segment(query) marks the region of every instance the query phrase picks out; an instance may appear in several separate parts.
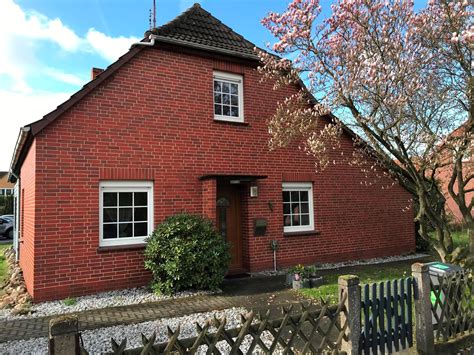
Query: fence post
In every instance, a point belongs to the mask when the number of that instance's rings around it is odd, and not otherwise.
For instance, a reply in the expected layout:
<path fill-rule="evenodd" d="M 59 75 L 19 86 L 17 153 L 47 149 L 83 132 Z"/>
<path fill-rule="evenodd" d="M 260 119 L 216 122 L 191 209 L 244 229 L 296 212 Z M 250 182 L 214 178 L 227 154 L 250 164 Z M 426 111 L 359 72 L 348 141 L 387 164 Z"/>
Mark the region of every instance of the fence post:
<path fill-rule="evenodd" d="M 429 266 L 421 263 L 416 263 L 412 265 L 412 275 L 415 282 L 414 289 L 415 318 L 416 328 L 416 344 L 418 353 L 422 355 L 434 354 L 434 337 L 432 320 L 431 301 L 430 295 L 431 295 L 430 277 L 428 272 L 429 270 Z"/>
<path fill-rule="evenodd" d="M 57 355 L 80 354 L 79 342 L 78 321 L 77 315 L 64 315 L 50 320 L 49 325 L 49 355 Z"/>
<path fill-rule="evenodd" d="M 341 313 L 341 324 L 344 324 L 347 320 L 347 331 L 348 341 L 343 340 L 341 346 L 341 350 L 345 352 L 349 355 L 359 353 L 359 345 L 361 333 L 361 317 L 360 313 L 361 301 L 361 290 L 359 284 L 359 278 L 354 275 L 343 275 L 338 278 L 339 292 L 339 300 L 342 301 L 343 294 L 346 293 L 347 297 L 345 300 L 345 307 L 348 314 Z"/>

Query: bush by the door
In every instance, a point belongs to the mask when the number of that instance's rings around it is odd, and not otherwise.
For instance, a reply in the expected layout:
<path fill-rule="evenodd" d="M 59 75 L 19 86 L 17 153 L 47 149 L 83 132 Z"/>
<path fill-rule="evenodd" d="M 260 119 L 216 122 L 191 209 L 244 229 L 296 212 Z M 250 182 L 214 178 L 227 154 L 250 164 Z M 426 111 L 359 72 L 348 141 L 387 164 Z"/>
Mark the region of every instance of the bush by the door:
<path fill-rule="evenodd" d="M 197 215 L 179 214 L 168 218 L 161 224 L 157 228 L 148 239 L 144 255 L 145 259 L 145 268 L 151 271 L 153 275 L 152 287 L 156 291 L 167 294 L 190 289 L 203 290 L 213 290 L 219 287 L 226 273 L 230 259 L 228 243 L 215 231 L 211 221 Z"/>

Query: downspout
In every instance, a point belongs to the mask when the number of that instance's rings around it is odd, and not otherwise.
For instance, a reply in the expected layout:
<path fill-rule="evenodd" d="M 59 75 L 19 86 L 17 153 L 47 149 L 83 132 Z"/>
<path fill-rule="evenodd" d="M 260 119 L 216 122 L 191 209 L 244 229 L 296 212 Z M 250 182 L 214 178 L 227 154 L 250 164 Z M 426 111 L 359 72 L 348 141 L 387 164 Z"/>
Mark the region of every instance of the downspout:
<path fill-rule="evenodd" d="M 21 181 L 20 176 L 13 171 L 18 163 L 18 160 L 21 154 L 28 136 L 31 130 L 30 126 L 20 127 L 20 134 L 17 141 L 15 146 L 14 153 L 10 167 L 8 180 L 10 180 L 10 176 L 13 176 L 17 181 L 17 201 L 16 205 L 15 218 L 16 239 L 15 253 L 16 261 L 20 260 L 19 259 L 20 249 L 19 245 L 20 243 L 20 236 L 22 232 L 20 229 L 20 215 L 19 215 L 21 200 Z"/>
<path fill-rule="evenodd" d="M 16 201 L 14 215 L 14 229 L 16 236 L 16 242 L 14 246 L 15 252 L 15 259 L 17 263 L 19 261 L 20 247 L 19 248 L 20 240 L 20 231 L 19 229 L 20 225 L 19 220 L 20 222 L 19 210 L 20 212 L 20 205 L 21 197 L 20 199 L 21 189 L 21 178 L 11 170 L 10 169 L 10 174 L 17 180 L 16 193 Z"/>

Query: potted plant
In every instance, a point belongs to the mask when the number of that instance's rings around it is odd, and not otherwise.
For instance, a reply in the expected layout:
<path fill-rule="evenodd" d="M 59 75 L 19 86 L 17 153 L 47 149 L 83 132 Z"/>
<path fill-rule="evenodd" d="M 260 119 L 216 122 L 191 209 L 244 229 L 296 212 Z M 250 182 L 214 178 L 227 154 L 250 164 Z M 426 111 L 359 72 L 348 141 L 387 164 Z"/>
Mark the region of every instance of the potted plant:
<path fill-rule="evenodd" d="M 289 277 L 291 280 L 292 287 L 295 289 L 308 288 L 310 285 L 309 280 L 306 276 L 305 267 L 301 264 L 299 264 L 289 270 Z M 287 277 L 287 282 L 288 280 L 288 275 Z"/>
<path fill-rule="evenodd" d="M 296 270 L 296 266 L 294 267 L 292 267 L 287 270 L 286 279 L 286 285 L 288 286 L 292 286 L 292 283 L 294 280 L 295 279 L 294 276 L 295 275 L 297 271 Z"/>
<path fill-rule="evenodd" d="M 310 287 L 313 288 L 320 286 L 323 282 L 323 277 L 317 275 L 317 271 L 316 266 L 313 265 L 305 267 L 304 273 L 305 275 L 304 277 L 308 279 L 310 284 Z"/>

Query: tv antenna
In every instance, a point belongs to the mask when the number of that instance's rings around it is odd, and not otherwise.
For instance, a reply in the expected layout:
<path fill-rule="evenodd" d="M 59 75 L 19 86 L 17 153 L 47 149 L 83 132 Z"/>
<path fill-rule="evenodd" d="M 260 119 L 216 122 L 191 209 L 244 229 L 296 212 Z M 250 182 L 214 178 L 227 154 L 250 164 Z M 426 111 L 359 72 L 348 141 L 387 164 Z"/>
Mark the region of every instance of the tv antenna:
<path fill-rule="evenodd" d="M 153 0 L 153 6 L 151 10 L 150 8 L 149 19 L 149 24 L 150 30 L 156 28 L 156 0 Z M 153 24 L 153 28 L 152 26 Z"/>

